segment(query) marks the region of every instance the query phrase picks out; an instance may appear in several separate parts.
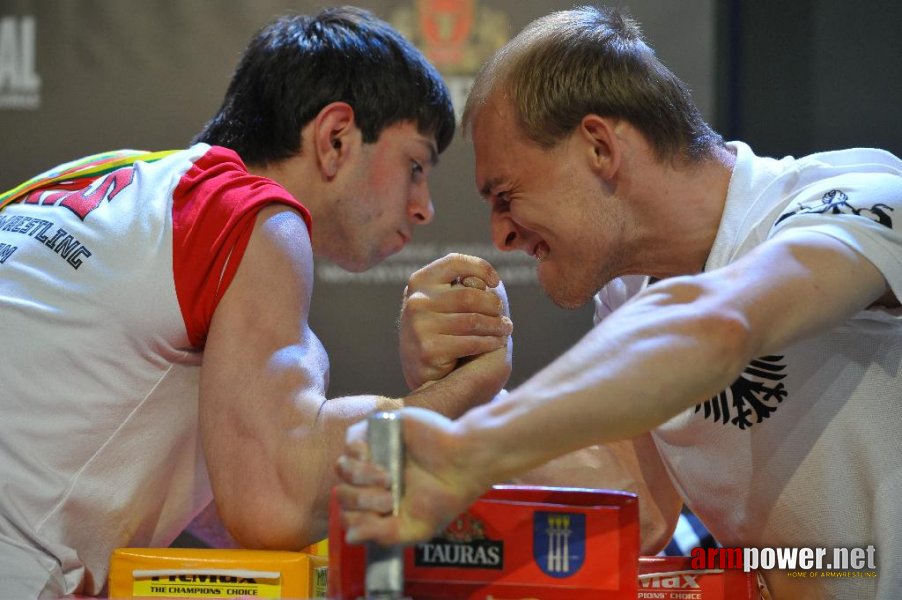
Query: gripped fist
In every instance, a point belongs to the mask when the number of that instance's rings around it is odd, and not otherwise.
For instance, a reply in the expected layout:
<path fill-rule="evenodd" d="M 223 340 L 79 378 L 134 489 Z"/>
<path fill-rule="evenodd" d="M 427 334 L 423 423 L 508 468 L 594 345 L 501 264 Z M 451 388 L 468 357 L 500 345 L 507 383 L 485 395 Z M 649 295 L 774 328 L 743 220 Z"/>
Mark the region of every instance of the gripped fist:
<path fill-rule="evenodd" d="M 464 510 L 490 486 L 490 482 L 480 480 L 473 466 L 469 449 L 458 434 L 455 423 L 435 412 L 419 408 L 400 409 L 405 450 L 403 494 L 398 515 L 392 515 L 393 501 L 388 473 L 370 461 L 366 439 L 367 421 L 360 421 L 348 429 L 344 454 L 337 460 L 336 471 L 341 481 L 336 490 L 347 542 L 356 543 L 371 541 L 384 545 L 395 544 L 409 544 L 428 540 Z"/>
<path fill-rule="evenodd" d="M 507 375 L 510 370 L 510 336 L 513 327 L 509 315 L 506 293 L 497 273 L 489 263 L 481 258 L 459 254 L 450 254 L 433 262 L 412 274 L 405 290 L 400 320 L 400 357 L 405 380 L 412 391 L 426 384 L 443 378 L 460 365 L 461 360 L 501 350 L 490 363 L 502 366 L 499 361 L 507 360 Z M 489 368 L 488 360 L 481 368 Z"/>

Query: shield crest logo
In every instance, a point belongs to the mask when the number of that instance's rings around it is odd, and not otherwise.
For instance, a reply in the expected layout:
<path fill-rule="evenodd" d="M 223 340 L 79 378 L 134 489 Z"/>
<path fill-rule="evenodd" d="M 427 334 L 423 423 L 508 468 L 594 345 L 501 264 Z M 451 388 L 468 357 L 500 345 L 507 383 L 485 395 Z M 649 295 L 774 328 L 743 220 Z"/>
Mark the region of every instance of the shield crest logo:
<path fill-rule="evenodd" d="M 572 576 L 581 568 L 585 560 L 586 520 L 585 514 L 578 513 L 550 512 L 536 511 L 533 518 L 533 557 L 540 569 L 550 577 L 561 578 Z"/>
<path fill-rule="evenodd" d="M 463 59 L 464 49 L 473 33 L 475 17 L 475 0 L 417 0 L 417 11 L 419 28 L 422 33 L 426 55 L 439 66 L 446 64 L 459 64 Z"/>

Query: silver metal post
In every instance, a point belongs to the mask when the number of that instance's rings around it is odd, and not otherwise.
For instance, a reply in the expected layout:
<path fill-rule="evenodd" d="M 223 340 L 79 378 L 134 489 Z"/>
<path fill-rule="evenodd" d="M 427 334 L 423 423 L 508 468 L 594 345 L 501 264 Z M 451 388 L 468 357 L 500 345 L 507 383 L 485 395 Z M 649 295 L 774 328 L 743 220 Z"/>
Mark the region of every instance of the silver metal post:
<path fill-rule="evenodd" d="M 401 416 L 395 412 L 377 412 L 368 417 L 368 443 L 371 460 L 387 471 L 391 479 L 391 489 L 393 497 L 393 514 L 398 514 L 403 493 L 403 478 L 404 454 Z M 384 547 L 371 542 L 366 549 L 366 576 L 365 587 L 367 600 L 402 600 L 404 588 L 404 560 L 403 547 L 399 546 Z"/>

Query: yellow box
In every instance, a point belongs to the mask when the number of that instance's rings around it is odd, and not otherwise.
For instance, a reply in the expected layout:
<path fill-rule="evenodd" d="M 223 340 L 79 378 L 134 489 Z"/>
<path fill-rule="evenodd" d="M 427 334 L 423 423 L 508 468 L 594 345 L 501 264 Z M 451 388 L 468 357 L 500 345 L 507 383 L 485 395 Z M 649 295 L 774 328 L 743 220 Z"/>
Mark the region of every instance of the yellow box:
<path fill-rule="evenodd" d="M 326 597 L 327 558 L 300 552 L 223 549 L 143 548 L 121 548 L 114 551 L 110 564 L 108 587 L 110 600 L 146 598 L 231 598 L 252 597 L 286 599 L 303 599 Z"/>
<path fill-rule="evenodd" d="M 328 556 L 328 538 L 326 538 L 301 549 L 302 552 L 318 556 Z"/>

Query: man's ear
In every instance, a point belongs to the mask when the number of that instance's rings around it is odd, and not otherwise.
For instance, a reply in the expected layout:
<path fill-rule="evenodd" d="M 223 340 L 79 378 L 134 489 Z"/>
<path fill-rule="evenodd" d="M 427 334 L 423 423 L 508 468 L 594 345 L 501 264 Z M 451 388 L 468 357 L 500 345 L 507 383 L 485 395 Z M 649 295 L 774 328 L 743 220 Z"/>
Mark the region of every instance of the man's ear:
<path fill-rule="evenodd" d="M 348 104 L 344 102 L 334 102 L 323 107 L 314 119 L 313 136 L 313 144 L 318 164 L 326 178 L 330 179 L 334 177 L 343 163 L 347 160 L 353 150 L 353 146 L 360 138 L 359 131 L 356 125 L 354 109 Z"/>
<path fill-rule="evenodd" d="M 580 123 L 579 131 L 583 139 L 587 142 L 588 158 L 593 169 L 601 177 L 606 180 L 611 180 L 619 170 L 622 157 L 622 142 L 617 134 L 617 125 L 619 121 L 593 114 L 587 114 Z"/>

